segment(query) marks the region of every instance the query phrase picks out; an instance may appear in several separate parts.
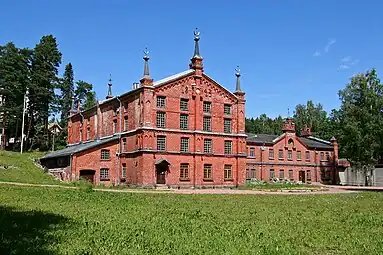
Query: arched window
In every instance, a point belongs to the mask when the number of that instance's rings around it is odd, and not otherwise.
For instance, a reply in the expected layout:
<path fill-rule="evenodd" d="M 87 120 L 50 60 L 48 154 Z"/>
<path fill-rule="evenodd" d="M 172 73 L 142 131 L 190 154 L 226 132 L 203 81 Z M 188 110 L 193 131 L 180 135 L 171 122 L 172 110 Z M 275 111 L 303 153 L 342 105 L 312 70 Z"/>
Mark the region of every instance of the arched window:
<path fill-rule="evenodd" d="M 294 146 L 294 142 L 292 138 L 291 137 L 288 141 L 288 145 L 290 146 Z"/>

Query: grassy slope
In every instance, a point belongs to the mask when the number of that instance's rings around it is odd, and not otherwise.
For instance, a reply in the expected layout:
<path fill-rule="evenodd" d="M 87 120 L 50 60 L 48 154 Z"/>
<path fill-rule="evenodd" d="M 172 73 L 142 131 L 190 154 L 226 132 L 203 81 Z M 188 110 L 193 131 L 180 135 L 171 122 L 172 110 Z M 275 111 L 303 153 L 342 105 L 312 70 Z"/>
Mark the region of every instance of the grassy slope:
<path fill-rule="evenodd" d="M 82 190 L 60 190 L 56 189 L 16 187 L 7 185 L 0 185 L 0 234 L 4 240 L 0 244 L 0 254 L 9 254 L 11 247 L 30 254 L 34 252 L 41 254 L 52 251 L 58 254 L 96 254 L 377 254 L 383 250 L 383 213 L 383 193 L 370 193 L 331 195 L 274 196 L 270 195 L 255 196 L 237 195 L 186 195 L 164 194 L 128 194 L 93 192 L 86 192 Z"/>
<path fill-rule="evenodd" d="M 43 155 L 42 153 L 25 153 L 21 154 L 16 152 L 0 151 L 0 166 L 11 166 L 7 169 L 0 168 L 0 181 L 21 182 L 28 183 L 58 184 L 56 183 L 60 183 L 51 176 L 44 173 L 43 170 L 37 167 L 33 163 L 33 159 L 39 157 Z"/>

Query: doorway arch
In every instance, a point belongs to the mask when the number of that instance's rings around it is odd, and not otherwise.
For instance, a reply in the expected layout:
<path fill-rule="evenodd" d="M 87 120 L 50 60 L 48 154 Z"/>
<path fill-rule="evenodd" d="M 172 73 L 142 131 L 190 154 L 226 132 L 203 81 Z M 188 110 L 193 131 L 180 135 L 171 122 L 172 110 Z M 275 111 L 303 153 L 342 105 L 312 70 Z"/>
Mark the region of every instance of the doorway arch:
<path fill-rule="evenodd" d="M 92 183 L 94 183 L 95 175 L 96 171 L 95 170 L 87 169 L 82 169 L 84 170 L 80 170 L 79 178 L 82 179 L 83 179 Z"/>

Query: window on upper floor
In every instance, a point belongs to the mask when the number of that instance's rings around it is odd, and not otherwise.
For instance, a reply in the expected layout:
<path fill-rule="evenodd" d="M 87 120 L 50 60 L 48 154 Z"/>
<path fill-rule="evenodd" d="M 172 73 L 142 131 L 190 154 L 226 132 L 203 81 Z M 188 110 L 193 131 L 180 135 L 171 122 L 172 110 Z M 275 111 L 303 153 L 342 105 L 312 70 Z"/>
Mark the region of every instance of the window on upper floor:
<path fill-rule="evenodd" d="M 302 155 L 301 151 L 297 151 L 297 160 L 301 160 L 302 156 Z"/>
<path fill-rule="evenodd" d="M 124 131 L 127 131 L 128 129 L 128 116 L 125 116 L 124 119 Z"/>
<path fill-rule="evenodd" d="M 189 100 L 187 99 L 181 98 L 180 101 L 180 110 L 183 111 L 188 111 L 188 104 Z"/>
<path fill-rule="evenodd" d="M 164 112 L 157 112 L 156 117 L 156 126 L 159 128 L 165 128 L 166 124 L 166 113 Z"/>
<path fill-rule="evenodd" d="M 157 150 L 160 151 L 166 151 L 166 137 L 164 136 L 157 136 Z"/>
<path fill-rule="evenodd" d="M 114 120 L 113 123 L 113 133 L 114 135 L 117 131 L 117 120 Z"/>
<path fill-rule="evenodd" d="M 325 157 L 326 161 L 329 161 L 330 157 L 330 156 L 329 152 L 327 152 L 325 153 L 326 157 L 326 159 Z"/>
<path fill-rule="evenodd" d="M 288 150 L 288 160 L 292 160 L 292 150 Z"/>
<path fill-rule="evenodd" d="M 211 102 L 205 101 L 203 103 L 203 112 L 206 113 L 210 114 L 211 112 Z"/>
<path fill-rule="evenodd" d="M 189 129 L 188 128 L 188 115 L 186 114 L 181 114 L 180 117 L 180 129 L 185 130 Z"/>
<path fill-rule="evenodd" d="M 231 180 L 232 178 L 232 165 L 224 165 L 224 179 L 227 180 Z"/>
<path fill-rule="evenodd" d="M 310 161 L 310 151 L 306 151 L 305 155 L 306 153 L 306 161 Z"/>
<path fill-rule="evenodd" d="M 210 133 L 211 129 L 211 117 L 209 117 L 205 116 L 204 118 L 203 116 L 203 131 L 209 131 Z"/>
<path fill-rule="evenodd" d="M 278 153 L 278 158 L 279 160 L 283 160 L 284 158 L 283 151 L 281 148 Z"/>
<path fill-rule="evenodd" d="M 109 160 L 110 158 L 110 150 L 104 149 L 102 149 L 101 152 L 101 160 Z"/>
<path fill-rule="evenodd" d="M 101 168 L 100 171 L 100 181 L 108 181 L 109 179 L 109 169 L 107 168 Z"/>
<path fill-rule="evenodd" d="M 320 160 L 323 161 L 324 161 L 324 152 L 320 152 Z"/>
<path fill-rule="evenodd" d="M 274 150 L 273 149 L 269 149 L 269 159 L 274 159 Z"/>
<path fill-rule="evenodd" d="M 157 108 L 165 108 L 166 106 L 166 97 L 164 96 L 157 96 L 157 100 L 156 104 Z"/>
<path fill-rule="evenodd" d="M 224 119 L 224 133 L 232 133 L 232 120 L 230 119 Z"/>
<path fill-rule="evenodd" d="M 212 153 L 212 140 L 210 139 L 204 139 L 204 153 L 208 153 L 208 154 Z"/>
<path fill-rule="evenodd" d="M 254 147 L 250 147 L 249 154 L 250 157 L 255 157 L 255 148 Z"/>
<path fill-rule="evenodd" d="M 185 163 L 181 163 L 180 166 L 180 180 L 188 180 L 189 178 L 189 164 Z"/>
<path fill-rule="evenodd" d="M 181 137 L 180 146 L 180 151 L 183 152 L 189 152 L 189 138 L 185 137 Z"/>
<path fill-rule="evenodd" d="M 231 115 L 231 105 L 229 104 L 224 104 L 224 114 L 227 115 Z"/>
<path fill-rule="evenodd" d="M 87 135 L 86 139 L 89 140 L 90 138 L 90 127 L 87 127 L 87 133 L 86 137 Z"/>
<path fill-rule="evenodd" d="M 122 152 L 126 152 L 127 150 L 127 140 L 128 139 L 124 138 L 122 140 Z"/>
<path fill-rule="evenodd" d="M 232 141 L 224 141 L 224 154 L 232 154 Z"/>

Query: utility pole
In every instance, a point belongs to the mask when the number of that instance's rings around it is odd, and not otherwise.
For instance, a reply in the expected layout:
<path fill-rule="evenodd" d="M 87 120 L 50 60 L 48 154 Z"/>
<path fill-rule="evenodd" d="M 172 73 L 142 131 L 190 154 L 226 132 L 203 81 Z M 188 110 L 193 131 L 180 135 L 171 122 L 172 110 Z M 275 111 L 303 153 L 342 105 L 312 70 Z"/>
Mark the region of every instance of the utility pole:
<path fill-rule="evenodd" d="M 27 93 L 24 95 L 23 106 L 22 123 L 21 141 L 20 153 L 22 154 L 23 152 L 24 137 L 24 133 L 25 119 L 26 103 L 27 97 Z"/>

